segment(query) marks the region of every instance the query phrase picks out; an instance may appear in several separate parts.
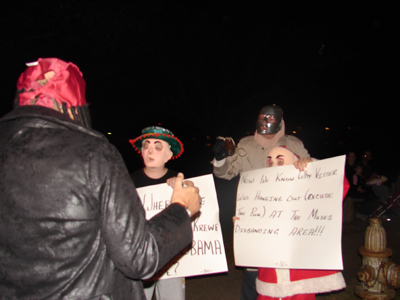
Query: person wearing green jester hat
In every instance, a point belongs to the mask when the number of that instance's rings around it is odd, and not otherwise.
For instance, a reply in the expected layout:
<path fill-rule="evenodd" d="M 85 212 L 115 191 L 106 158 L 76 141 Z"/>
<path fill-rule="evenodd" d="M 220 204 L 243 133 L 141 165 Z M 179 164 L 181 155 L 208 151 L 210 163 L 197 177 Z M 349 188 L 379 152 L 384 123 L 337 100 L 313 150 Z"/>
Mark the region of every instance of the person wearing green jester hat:
<path fill-rule="evenodd" d="M 172 179 L 167 184 L 172 185 L 175 177 L 179 173 L 164 166 L 169 160 L 177 158 L 181 156 L 184 150 L 182 142 L 169 130 L 158 126 L 153 126 L 142 129 L 142 135 L 130 141 L 133 146 L 143 158 L 144 168 L 132 173 L 131 177 L 134 183 L 137 188 L 163 183 L 166 183 L 168 179 Z M 145 293 L 147 300 L 151 300 L 155 291 L 157 300 L 185 300 L 185 278 L 181 278 L 163 279 L 157 280 L 162 274 L 157 275 L 156 280 L 152 279 L 143 282 Z"/>

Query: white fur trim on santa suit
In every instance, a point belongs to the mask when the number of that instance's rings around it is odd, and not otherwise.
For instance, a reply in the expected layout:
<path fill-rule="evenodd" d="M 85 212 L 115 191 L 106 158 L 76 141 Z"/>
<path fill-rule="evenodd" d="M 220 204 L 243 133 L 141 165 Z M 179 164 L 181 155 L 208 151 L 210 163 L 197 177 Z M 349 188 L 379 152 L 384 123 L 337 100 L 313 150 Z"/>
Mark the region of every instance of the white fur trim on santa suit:
<path fill-rule="evenodd" d="M 312 294 L 323 293 L 342 289 L 347 287 L 341 272 L 336 273 L 324 276 L 290 281 L 290 272 L 296 272 L 296 270 L 284 269 L 271 269 L 272 272 L 276 272 L 277 283 L 266 282 L 261 280 L 260 275 L 256 282 L 256 286 L 258 294 L 278 298 L 292 296 L 298 294 Z"/>

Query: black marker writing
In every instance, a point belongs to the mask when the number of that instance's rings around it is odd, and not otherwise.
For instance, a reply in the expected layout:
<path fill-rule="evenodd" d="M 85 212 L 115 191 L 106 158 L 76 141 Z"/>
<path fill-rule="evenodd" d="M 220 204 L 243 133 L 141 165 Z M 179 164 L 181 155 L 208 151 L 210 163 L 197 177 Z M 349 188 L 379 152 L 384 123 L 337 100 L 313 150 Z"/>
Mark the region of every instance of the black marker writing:
<path fill-rule="evenodd" d="M 274 210 L 273 210 L 269 217 L 269 218 L 273 218 L 277 217 L 275 218 L 280 218 L 281 214 L 283 211 L 283 210 L 278 211 Z"/>
<path fill-rule="evenodd" d="M 302 172 L 300 172 L 298 176 L 298 179 L 311 179 L 311 174 L 310 174 L 306 171 Z"/>
<path fill-rule="evenodd" d="M 218 223 L 212 224 L 198 224 L 199 217 L 192 223 L 193 225 L 193 231 L 207 232 L 210 231 L 218 231 Z"/>
<path fill-rule="evenodd" d="M 268 181 L 268 180 L 267 176 L 263 176 L 265 175 L 263 174 L 260 180 L 260 183 L 267 183 Z"/>
<path fill-rule="evenodd" d="M 321 236 L 324 230 L 325 226 L 318 226 L 315 228 L 302 228 L 294 227 L 288 236 Z"/>
<path fill-rule="evenodd" d="M 257 228 L 250 228 L 240 227 L 239 225 L 235 225 L 235 233 L 248 233 L 267 234 L 275 234 L 275 235 L 279 234 L 279 229 L 275 229 Z"/>
<path fill-rule="evenodd" d="M 238 210 L 238 214 L 239 216 L 244 215 L 245 215 L 245 214 L 244 210 L 243 212 L 244 208 L 239 208 Z"/>
<path fill-rule="evenodd" d="M 317 168 L 319 169 L 316 169 L 316 173 L 315 178 L 320 179 L 326 177 L 337 175 L 337 169 L 336 169 L 332 171 L 325 172 L 321 172 L 321 168 Z"/>
<path fill-rule="evenodd" d="M 294 210 L 293 213 L 293 214 L 290 220 L 300 220 L 301 216 L 299 215 L 297 215 L 298 210 Z"/>
<path fill-rule="evenodd" d="M 296 196 L 292 196 L 290 195 L 287 199 L 286 201 L 288 202 L 295 201 L 299 201 L 301 197 L 299 196 L 294 197 Z"/>
<path fill-rule="evenodd" d="M 146 193 L 143 197 L 143 206 L 146 212 L 147 211 L 158 210 L 162 210 L 169 206 L 170 204 L 170 200 L 161 200 L 157 201 L 153 200 L 153 194 L 151 194 L 150 199 L 150 200 L 147 199 L 147 195 Z"/>
<path fill-rule="evenodd" d="M 309 188 L 304 196 L 304 200 L 313 200 L 329 198 L 333 198 L 333 193 L 313 193 L 309 192 L 310 190 Z"/>
<path fill-rule="evenodd" d="M 246 174 L 242 176 L 241 181 L 241 182 L 245 184 L 248 183 L 252 183 L 254 182 L 254 178 L 247 178 L 247 174 Z"/>
<path fill-rule="evenodd" d="M 263 210 L 261 212 L 257 210 L 259 209 L 256 207 L 253 208 L 250 214 L 250 217 L 261 217 L 261 218 L 265 216 L 265 208 L 263 205 Z"/>
<path fill-rule="evenodd" d="M 318 209 L 313 209 L 311 213 L 308 218 L 308 219 L 312 218 L 316 220 L 332 220 L 332 215 L 319 215 L 318 213 Z"/>
<path fill-rule="evenodd" d="M 294 177 L 282 177 L 283 173 L 277 173 L 275 181 L 293 181 L 294 179 Z"/>
<path fill-rule="evenodd" d="M 168 277 L 169 276 L 176 275 L 177 273 L 177 269 L 179 266 L 179 261 L 171 267 L 170 268 L 166 273 Z M 173 270 L 174 272 L 174 273 L 172 272 Z"/>
<path fill-rule="evenodd" d="M 199 255 L 197 256 L 209 254 L 216 255 L 221 255 L 222 253 L 222 247 L 220 241 L 218 240 L 211 241 L 193 240 L 192 245 L 192 249 L 191 247 L 190 253 L 192 256 L 197 255 Z"/>
<path fill-rule="evenodd" d="M 239 194 L 237 198 L 238 201 L 247 200 L 250 198 L 248 196 L 243 194 Z"/>
<path fill-rule="evenodd" d="M 262 196 L 261 194 L 261 190 L 258 190 L 254 199 L 254 200 L 271 201 L 276 202 L 280 202 L 282 201 L 282 197 L 280 195 L 279 197 L 275 196 Z"/>

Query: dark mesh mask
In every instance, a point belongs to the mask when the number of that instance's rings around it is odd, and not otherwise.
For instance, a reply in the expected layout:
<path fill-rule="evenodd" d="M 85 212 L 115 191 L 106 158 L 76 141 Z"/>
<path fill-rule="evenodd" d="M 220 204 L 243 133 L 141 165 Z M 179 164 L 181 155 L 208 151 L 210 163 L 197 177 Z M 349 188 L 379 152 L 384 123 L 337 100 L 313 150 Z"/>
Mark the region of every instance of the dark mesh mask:
<path fill-rule="evenodd" d="M 271 106 L 266 106 L 262 108 L 259 114 L 259 119 L 258 117 L 256 128 L 257 126 L 257 133 L 264 135 L 276 134 L 282 127 L 283 113 L 283 111 L 280 106 L 274 105 L 269 105 Z"/>

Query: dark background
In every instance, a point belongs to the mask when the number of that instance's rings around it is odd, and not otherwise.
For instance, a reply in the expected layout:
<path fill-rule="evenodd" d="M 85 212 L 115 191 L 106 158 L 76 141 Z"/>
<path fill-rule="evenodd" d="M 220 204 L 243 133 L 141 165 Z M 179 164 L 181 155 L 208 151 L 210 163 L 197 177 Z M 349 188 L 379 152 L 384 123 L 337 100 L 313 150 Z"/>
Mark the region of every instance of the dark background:
<path fill-rule="evenodd" d="M 287 134 L 294 134 L 302 139 L 311 156 L 322 159 L 355 151 L 359 157 L 364 149 L 370 149 L 382 169 L 381 173 L 393 180 L 399 171 L 398 151 L 399 47 L 399 12 L 394 4 L 384 1 L 359 4 L 330 2 L 310 5 L 300 1 L 293 3 L 282 1 L 174 1 L 152 0 L 124 1 L 29 1 L 15 0 L 1 3 L 1 71 L 2 91 L 1 116 L 10 111 L 17 78 L 25 69 L 25 63 L 41 57 L 56 57 L 78 64 L 87 82 L 87 100 L 91 105 L 93 128 L 104 133 L 121 152 L 129 170 L 134 171 L 142 166 L 140 158 L 127 141 L 141 134 L 141 128 L 159 124 L 173 131 L 182 141 L 186 150 L 181 158 L 168 164 L 170 168 L 183 171 L 188 177 L 211 173 L 212 146 L 217 136 L 232 136 L 237 142 L 242 137 L 254 132 L 257 115 L 262 106 L 275 103 L 283 107 Z M 222 183 L 218 180 L 217 184 L 235 186 L 234 182 Z"/>
<path fill-rule="evenodd" d="M 258 112 L 262 106 L 275 103 L 283 107 L 287 134 L 294 134 L 302 140 L 312 156 L 321 159 L 347 153 L 351 149 L 360 157 L 363 150 L 369 149 L 391 185 L 400 170 L 399 147 L 400 21 L 397 1 L 345 1 L 321 1 L 309 5 L 307 1 L 229 0 L 198 1 L 138 0 L 129 1 L 47 0 L 3 0 L 0 5 L 1 95 L 0 117 L 11 110 L 17 78 L 26 68 L 25 63 L 46 57 L 54 57 L 73 62 L 80 68 L 87 83 L 87 100 L 91 107 L 93 128 L 105 134 L 120 151 L 130 172 L 142 167 L 141 159 L 127 141 L 139 136 L 143 127 L 160 124 L 174 132 L 186 146 L 182 157 L 167 164 L 170 168 L 183 172 L 189 177 L 212 173 L 212 146 L 217 136 L 231 136 L 236 140 L 253 133 Z M 355 253 L 361 245 L 365 226 L 351 223 L 343 231 L 344 274 L 348 284 L 349 298 L 353 299 L 352 288 L 360 262 Z M 239 292 L 242 273 L 230 267 L 230 274 L 238 274 L 235 281 L 226 276 L 203 276 L 187 281 L 187 292 L 200 299 L 205 293 L 219 295 L 223 291 Z M 225 240 L 231 241 L 237 177 L 230 181 L 215 178 L 220 208 L 220 218 Z M 228 262 L 233 264 L 231 242 L 226 242 L 226 248 L 231 256 Z M 388 246 L 398 241 L 388 230 Z M 397 227 L 390 223 L 384 225 L 394 233 Z"/>

